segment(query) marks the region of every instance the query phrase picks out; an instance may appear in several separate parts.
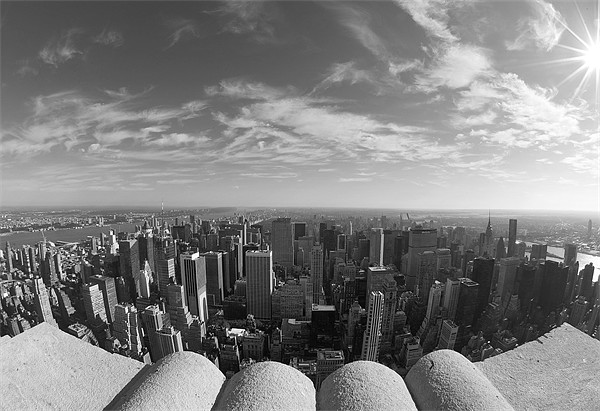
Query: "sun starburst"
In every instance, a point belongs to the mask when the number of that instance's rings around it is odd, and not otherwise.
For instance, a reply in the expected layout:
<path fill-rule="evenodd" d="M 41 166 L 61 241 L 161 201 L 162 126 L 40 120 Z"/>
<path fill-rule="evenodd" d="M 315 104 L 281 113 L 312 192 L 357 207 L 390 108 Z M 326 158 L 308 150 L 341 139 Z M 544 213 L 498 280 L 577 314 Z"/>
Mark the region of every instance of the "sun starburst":
<path fill-rule="evenodd" d="M 559 84 L 559 86 L 577 77 L 580 77 L 579 82 L 573 93 L 573 98 L 579 96 L 583 89 L 593 80 L 595 88 L 595 100 L 597 105 L 599 96 L 600 78 L 600 7 L 596 6 L 596 15 L 594 21 L 590 23 L 594 26 L 594 31 L 590 31 L 588 24 L 582 14 L 579 6 L 575 3 L 582 25 L 584 33 L 579 34 L 561 19 L 560 22 L 578 43 L 575 47 L 559 43 L 558 46 L 573 53 L 573 56 L 557 60 L 554 62 L 573 63 L 578 65 L 576 69 L 563 80 Z"/>

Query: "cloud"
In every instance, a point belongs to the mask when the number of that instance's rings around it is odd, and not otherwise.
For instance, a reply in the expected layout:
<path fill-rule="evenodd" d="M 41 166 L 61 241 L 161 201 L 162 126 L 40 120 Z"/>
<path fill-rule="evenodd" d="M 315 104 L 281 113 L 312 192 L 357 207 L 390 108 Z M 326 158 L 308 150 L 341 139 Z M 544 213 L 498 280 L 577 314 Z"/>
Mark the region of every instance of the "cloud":
<path fill-rule="evenodd" d="M 320 168 L 316 171 L 319 172 L 333 172 L 337 170 L 333 168 L 332 168 Z"/>
<path fill-rule="evenodd" d="M 240 176 L 245 177 L 257 178 L 278 179 L 283 179 L 294 178 L 299 177 L 297 173 L 290 172 L 280 173 L 271 173 L 264 172 L 260 173 L 244 173 L 240 174 Z"/>
<path fill-rule="evenodd" d="M 362 177 L 358 177 L 354 178 L 340 178 L 339 177 L 338 182 L 342 183 L 359 182 L 368 182 L 372 181 L 372 178 Z"/>
<path fill-rule="evenodd" d="M 109 29 L 105 28 L 103 31 L 93 38 L 93 42 L 106 46 L 119 47 L 124 44 L 124 39 L 122 34 L 118 31 L 114 29 Z"/>
<path fill-rule="evenodd" d="M 159 138 L 147 141 L 146 144 L 160 146 L 162 147 L 167 146 L 200 145 L 210 141 L 210 139 L 206 137 L 202 136 L 194 136 L 184 133 L 171 133 L 169 134 L 163 134 Z"/>
<path fill-rule="evenodd" d="M 249 82 L 239 78 L 237 79 L 232 79 L 222 80 L 218 86 L 211 86 L 205 87 L 205 94 L 210 97 L 221 96 L 237 99 L 266 100 L 274 99 L 284 97 L 294 90 L 290 88 L 286 89 L 280 89 L 268 86 L 263 83 L 257 82 Z"/>
<path fill-rule="evenodd" d="M 445 0 L 397 0 L 397 2 L 406 12 L 410 14 L 414 21 L 422 27 L 429 36 L 448 42 L 456 42 L 458 39 L 451 31 L 448 27 L 448 10 L 451 5 L 455 7 L 455 3 Z"/>
<path fill-rule="evenodd" d="M 352 85 L 363 82 L 370 83 L 374 82 L 375 80 L 369 71 L 358 69 L 355 62 L 350 61 L 345 63 L 335 63 L 330 67 L 326 76 L 313 90 L 312 93 L 327 89 L 335 85 L 342 83 L 348 83 Z"/>
<path fill-rule="evenodd" d="M 434 91 L 441 87 L 446 87 L 452 89 L 458 89 L 467 87 L 476 80 L 490 73 L 492 67 L 486 51 L 482 48 L 470 45 L 457 44 L 447 47 L 442 50 L 436 50 L 434 60 L 431 66 L 415 77 L 415 89 L 429 93 Z"/>
<path fill-rule="evenodd" d="M 28 150 L 31 156 L 54 149 L 71 151 L 77 149 L 93 154 L 99 154 L 113 157 L 125 155 L 121 152 L 108 150 L 107 147 L 117 147 L 126 148 L 136 144 L 148 143 L 147 147 L 162 147 L 201 143 L 201 137 L 193 137 L 174 131 L 168 134 L 164 134 L 168 129 L 181 127 L 186 120 L 199 116 L 204 104 L 199 100 L 185 102 L 178 107 L 143 107 L 141 98 L 146 92 L 134 94 L 122 88 L 116 91 L 104 90 L 104 94 L 109 98 L 88 97 L 79 92 L 71 90 L 32 98 L 29 103 L 30 115 L 21 123 L 6 127 L 3 136 L 10 141 L 3 145 L 3 153 L 21 153 Z"/>
<path fill-rule="evenodd" d="M 229 141 L 223 156 L 231 159 L 264 161 L 267 157 L 283 163 L 314 163 L 339 156 L 348 160 L 371 159 L 378 161 L 413 161 L 441 158 L 450 152 L 455 151 L 454 147 L 441 144 L 430 137 L 431 129 L 379 121 L 366 115 L 356 114 L 345 111 L 340 107 L 309 96 L 286 95 L 283 89 L 270 93 L 272 98 L 245 102 L 246 93 L 238 93 L 240 104 L 236 113 L 228 114 L 218 112 L 213 114 L 214 118 L 224 126 L 223 134 Z M 246 90 L 246 86 L 235 89 Z"/>
<path fill-rule="evenodd" d="M 170 48 L 181 41 L 197 38 L 201 37 L 201 32 L 199 24 L 191 19 L 179 18 L 168 19 L 164 24 L 171 32 L 168 37 L 169 43 L 165 48 L 165 50 Z"/>
<path fill-rule="evenodd" d="M 221 27 L 221 33 L 230 33 L 238 35 L 245 35 L 252 40 L 261 44 L 274 43 L 281 41 L 277 38 L 275 24 L 280 18 L 276 11 L 276 7 L 272 2 L 266 7 L 264 3 L 260 1 L 226 1 L 216 12 L 220 14 L 223 19 L 223 23 Z"/>
<path fill-rule="evenodd" d="M 40 51 L 38 55 L 41 60 L 45 63 L 56 67 L 85 53 L 75 44 L 78 37 L 80 37 L 83 33 L 82 29 L 74 28 L 65 32 L 60 36 L 49 41 Z"/>
<path fill-rule="evenodd" d="M 553 7 L 553 5 L 542 0 L 530 0 L 529 3 L 535 16 L 525 17 L 520 19 L 518 25 L 521 32 L 515 40 L 510 42 L 506 42 L 506 46 L 508 50 L 523 50 L 532 45 L 547 51 L 551 50 L 558 42 L 565 28 L 561 14 Z"/>

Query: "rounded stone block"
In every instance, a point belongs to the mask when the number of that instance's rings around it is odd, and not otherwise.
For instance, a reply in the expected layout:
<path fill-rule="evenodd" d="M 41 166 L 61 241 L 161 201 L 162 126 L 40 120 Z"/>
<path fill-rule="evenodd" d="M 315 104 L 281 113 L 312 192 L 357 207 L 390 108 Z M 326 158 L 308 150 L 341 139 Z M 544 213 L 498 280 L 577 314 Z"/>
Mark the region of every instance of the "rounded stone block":
<path fill-rule="evenodd" d="M 474 364 L 457 352 L 450 350 L 437 350 L 423 357 L 413 366 L 406 377 L 405 381 L 419 410 L 458 410 L 462 411 L 503 410 L 513 410 L 511 406 L 496 388 Z"/>
<path fill-rule="evenodd" d="M 150 367 L 144 374 L 139 376 L 140 383 L 135 385 L 129 390 L 122 392 L 122 397 L 118 402 L 117 408 L 123 410 L 182 410 L 186 409 L 209 410 L 213 407 L 225 379 L 223 373 L 210 361 L 202 355 L 191 352 L 177 352 L 166 357 Z"/>
<path fill-rule="evenodd" d="M 215 410 L 278 410 L 315 410 L 315 391 L 312 381 L 299 371 L 292 367 L 276 362 L 268 361 L 254 364 L 233 376 L 223 389 L 215 406 Z"/>
<path fill-rule="evenodd" d="M 381 364 L 368 361 L 356 361 L 343 366 L 327 377 L 323 382 L 317 396 L 317 409 L 324 410 L 364 410 L 368 409 L 379 410 L 417 410 L 409 392 L 403 380 L 396 372 Z"/>

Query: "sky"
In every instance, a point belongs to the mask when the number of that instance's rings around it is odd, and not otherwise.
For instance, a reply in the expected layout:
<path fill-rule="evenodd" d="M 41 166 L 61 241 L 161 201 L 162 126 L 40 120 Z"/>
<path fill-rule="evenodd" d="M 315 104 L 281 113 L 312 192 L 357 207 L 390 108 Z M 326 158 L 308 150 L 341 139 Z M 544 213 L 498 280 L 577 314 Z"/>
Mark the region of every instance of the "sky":
<path fill-rule="evenodd" d="M 599 138 L 597 85 L 600 57 L 597 38 L 598 2 L 544 1 L 392 0 L 359 2 L 308 1 L 184 2 L 0 2 L 1 67 L 0 206 L 146 206 L 193 207 L 208 206 L 327 207 L 599 210 Z"/>

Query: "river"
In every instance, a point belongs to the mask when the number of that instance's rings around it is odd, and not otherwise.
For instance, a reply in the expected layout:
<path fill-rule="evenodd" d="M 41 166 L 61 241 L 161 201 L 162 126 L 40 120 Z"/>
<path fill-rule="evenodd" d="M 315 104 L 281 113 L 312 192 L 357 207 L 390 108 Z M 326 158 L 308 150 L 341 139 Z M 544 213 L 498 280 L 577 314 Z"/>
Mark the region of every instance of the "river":
<path fill-rule="evenodd" d="M 99 237 L 101 233 L 108 234 L 111 229 L 114 229 L 116 233 L 121 232 L 134 232 L 135 228 L 135 224 L 124 223 L 122 224 L 116 224 L 109 226 L 100 227 L 94 226 L 86 227 L 78 229 L 75 228 L 44 231 L 44 235 L 48 241 L 52 241 L 79 242 L 84 240 L 89 236 Z M 43 240 L 42 231 L 32 232 L 26 231 L 24 232 L 17 232 L 2 234 L 0 237 L 0 243 L 3 249 L 7 240 L 13 248 L 19 248 L 23 245 L 34 245 Z"/>
<path fill-rule="evenodd" d="M 577 259 L 579 263 L 579 270 L 583 269 L 583 267 L 589 263 L 593 264 L 595 268 L 593 277 L 594 281 L 598 281 L 600 273 L 600 256 L 596 256 L 579 252 L 577 254 Z M 556 255 L 561 258 L 547 257 L 548 260 L 562 262 L 564 257 L 564 248 L 549 246 L 547 248 L 547 252 Z M 526 242 L 529 247 L 534 242 Z M 528 255 L 530 253 L 525 253 Z"/>

